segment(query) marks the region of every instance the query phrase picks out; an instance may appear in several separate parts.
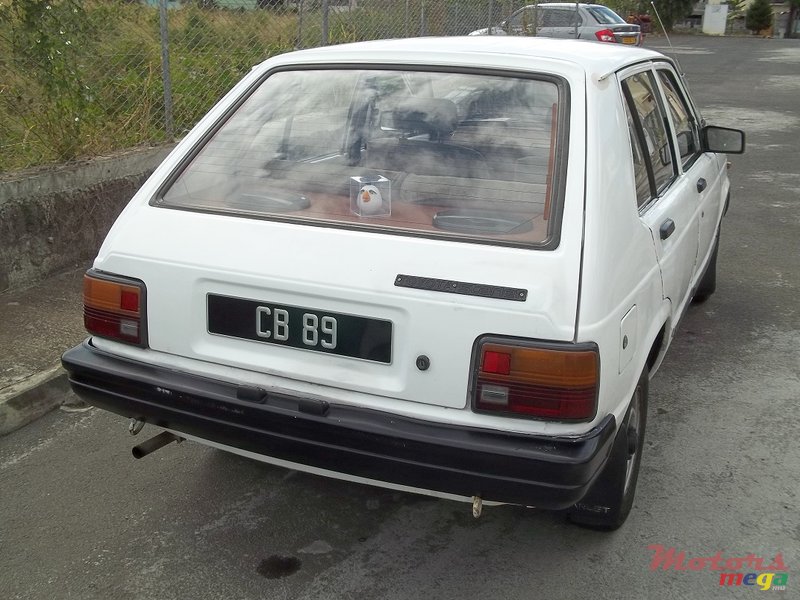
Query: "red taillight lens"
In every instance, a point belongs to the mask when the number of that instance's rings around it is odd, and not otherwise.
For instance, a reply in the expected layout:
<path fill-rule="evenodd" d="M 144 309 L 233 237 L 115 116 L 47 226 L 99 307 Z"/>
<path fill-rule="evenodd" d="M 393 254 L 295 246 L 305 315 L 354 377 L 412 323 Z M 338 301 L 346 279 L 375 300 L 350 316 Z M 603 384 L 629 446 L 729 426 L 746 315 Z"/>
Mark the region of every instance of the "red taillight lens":
<path fill-rule="evenodd" d="M 143 303 L 145 286 L 142 282 L 111 276 L 102 275 L 91 271 L 84 276 L 84 325 L 88 332 L 92 334 L 142 346 L 146 343 L 144 332 Z"/>
<path fill-rule="evenodd" d="M 483 353 L 481 371 L 487 373 L 507 375 L 510 375 L 511 354 L 507 352 L 500 352 L 492 350 L 488 350 Z"/>
<path fill-rule="evenodd" d="M 523 342 L 491 340 L 478 344 L 478 366 L 475 377 L 475 396 L 473 406 L 477 410 L 556 420 L 589 420 L 595 416 L 599 383 L 599 356 L 595 345 L 533 345 Z"/>
<path fill-rule="evenodd" d="M 595 35 L 598 41 L 605 42 L 616 42 L 616 39 L 612 30 L 608 29 L 595 32 Z"/>

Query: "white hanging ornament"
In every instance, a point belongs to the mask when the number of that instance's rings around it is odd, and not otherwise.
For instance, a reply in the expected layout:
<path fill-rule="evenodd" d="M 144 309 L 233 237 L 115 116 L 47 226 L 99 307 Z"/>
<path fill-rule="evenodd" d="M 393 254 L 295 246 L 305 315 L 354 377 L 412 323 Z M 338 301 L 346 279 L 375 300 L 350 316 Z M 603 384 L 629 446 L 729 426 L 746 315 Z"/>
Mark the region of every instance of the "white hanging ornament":
<path fill-rule="evenodd" d="M 383 201 L 380 191 L 375 185 L 363 185 L 358 192 L 357 204 L 360 214 L 367 215 L 373 215 L 381 212 Z"/>

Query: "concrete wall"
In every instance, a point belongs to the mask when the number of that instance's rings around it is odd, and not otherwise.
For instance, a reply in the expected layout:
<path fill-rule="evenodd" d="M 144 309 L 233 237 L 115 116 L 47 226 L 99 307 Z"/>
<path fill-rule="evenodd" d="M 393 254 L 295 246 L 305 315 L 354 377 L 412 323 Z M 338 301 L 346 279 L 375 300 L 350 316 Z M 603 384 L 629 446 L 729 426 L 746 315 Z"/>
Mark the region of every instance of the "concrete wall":
<path fill-rule="evenodd" d="M 728 4 L 721 4 L 713 1 L 707 5 L 703 14 L 702 23 L 702 32 L 709 35 L 725 35 L 726 31 L 728 11 Z"/>
<path fill-rule="evenodd" d="M 54 273 L 78 266 L 93 258 L 113 222 L 135 192 L 169 152 L 172 145 L 131 151 L 111 157 L 93 159 L 82 163 L 25 174 L 4 175 L 0 182 L 0 292 L 32 284 Z"/>

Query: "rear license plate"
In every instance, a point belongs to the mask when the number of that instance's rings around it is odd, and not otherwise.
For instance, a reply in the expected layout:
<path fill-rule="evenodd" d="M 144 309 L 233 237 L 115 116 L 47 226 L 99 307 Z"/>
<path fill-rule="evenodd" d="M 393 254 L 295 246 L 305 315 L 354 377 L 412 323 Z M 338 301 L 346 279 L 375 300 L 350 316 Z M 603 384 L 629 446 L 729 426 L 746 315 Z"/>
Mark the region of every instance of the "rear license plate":
<path fill-rule="evenodd" d="M 636 37 L 626 36 L 622 38 L 622 43 L 625 44 L 635 44 L 636 42 Z"/>
<path fill-rule="evenodd" d="M 207 324 L 209 333 L 214 334 L 362 359 L 389 364 L 391 360 L 392 323 L 388 321 L 307 308 L 211 294 L 207 294 Z"/>

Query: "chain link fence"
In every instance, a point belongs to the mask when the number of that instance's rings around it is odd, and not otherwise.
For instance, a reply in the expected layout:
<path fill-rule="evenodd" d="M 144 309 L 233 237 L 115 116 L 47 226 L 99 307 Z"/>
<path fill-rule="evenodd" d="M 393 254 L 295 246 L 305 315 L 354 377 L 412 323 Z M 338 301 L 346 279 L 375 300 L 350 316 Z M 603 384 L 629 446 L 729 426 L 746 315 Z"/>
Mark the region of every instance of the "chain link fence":
<path fill-rule="evenodd" d="M 254 65 L 271 56 L 294 49 L 374 39 L 435 35 L 462 35 L 497 24 L 530 1 L 504 0 L 207 0 L 141 0 L 0 0 L 0 173 L 98 155 L 145 144 L 156 144 L 182 137 L 217 100 Z"/>

